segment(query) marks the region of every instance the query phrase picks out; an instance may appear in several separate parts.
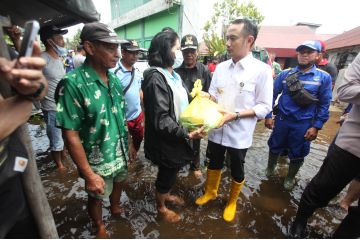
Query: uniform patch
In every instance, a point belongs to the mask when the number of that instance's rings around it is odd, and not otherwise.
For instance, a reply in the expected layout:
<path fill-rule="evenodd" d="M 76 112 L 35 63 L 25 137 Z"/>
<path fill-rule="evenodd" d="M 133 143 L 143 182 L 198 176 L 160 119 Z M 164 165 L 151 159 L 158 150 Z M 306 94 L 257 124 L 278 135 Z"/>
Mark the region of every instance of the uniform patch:
<path fill-rule="evenodd" d="M 27 166 L 28 160 L 28 159 L 21 157 L 17 157 L 15 158 L 14 171 L 20 172 L 24 172 Z"/>

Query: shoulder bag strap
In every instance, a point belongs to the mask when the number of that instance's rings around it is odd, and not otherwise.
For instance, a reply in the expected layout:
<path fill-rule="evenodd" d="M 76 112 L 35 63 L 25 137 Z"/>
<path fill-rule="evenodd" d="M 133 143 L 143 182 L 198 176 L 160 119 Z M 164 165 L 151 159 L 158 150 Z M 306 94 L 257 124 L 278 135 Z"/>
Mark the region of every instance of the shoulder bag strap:
<path fill-rule="evenodd" d="M 130 82 L 123 91 L 124 95 L 125 95 L 127 91 L 128 91 L 130 87 L 133 82 L 135 74 L 135 68 L 132 68 L 131 74 L 131 78 Z"/>

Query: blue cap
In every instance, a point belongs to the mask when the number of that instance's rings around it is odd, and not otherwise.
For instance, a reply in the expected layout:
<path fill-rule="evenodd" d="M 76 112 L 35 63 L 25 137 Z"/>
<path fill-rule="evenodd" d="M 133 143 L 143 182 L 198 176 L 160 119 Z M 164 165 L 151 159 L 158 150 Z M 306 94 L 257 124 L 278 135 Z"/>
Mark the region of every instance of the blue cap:
<path fill-rule="evenodd" d="M 311 40 L 310 41 L 306 41 L 304 42 L 296 48 L 296 50 L 297 52 L 301 50 L 302 48 L 306 47 L 314 50 L 318 52 L 321 52 L 321 43 L 320 45 L 319 41 Z"/>

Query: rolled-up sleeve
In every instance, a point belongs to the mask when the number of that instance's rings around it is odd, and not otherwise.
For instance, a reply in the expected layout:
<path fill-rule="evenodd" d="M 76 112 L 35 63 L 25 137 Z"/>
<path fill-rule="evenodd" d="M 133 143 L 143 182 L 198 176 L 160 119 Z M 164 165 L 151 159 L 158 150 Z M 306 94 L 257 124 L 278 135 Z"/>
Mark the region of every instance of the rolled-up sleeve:
<path fill-rule="evenodd" d="M 343 83 L 339 86 L 338 91 L 338 96 L 339 100 L 345 102 L 360 105 L 360 52 L 355 59 L 346 71 L 344 75 Z"/>
<path fill-rule="evenodd" d="M 256 105 L 252 108 L 254 111 L 258 119 L 262 119 L 266 117 L 267 114 L 272 111 L 273 89 L 273 82 L 272 73 L 270 67 L 264 70 L 260 75 L 257 82 L 255 89 L 255 101 Z"/>

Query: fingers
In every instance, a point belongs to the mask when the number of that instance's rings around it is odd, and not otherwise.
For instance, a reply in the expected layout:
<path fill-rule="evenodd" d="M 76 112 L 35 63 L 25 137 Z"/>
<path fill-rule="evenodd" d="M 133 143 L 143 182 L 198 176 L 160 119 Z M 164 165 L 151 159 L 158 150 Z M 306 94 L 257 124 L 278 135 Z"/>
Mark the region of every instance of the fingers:
<path fill-rule="evenodd" d="M 45 60 L 40 57 L 21 57 L 19 60 L 19 62 L 22 68 L 40 69 L 42 69 L 45 65 L 46 64 Z"/>
<path fill-rule="evenodd" d="M 37 80 L 43 77 L 43 75 L 41 71 L 34 69 L 15 69 L 11 70 L 11 74 L 15 77 L 14 78 L 22 79 L 33 80 Z"/>
<path fill-rule="evenodd" d="M 15 65 L 15 61 L 10 61 L 5 58 L 0 58 L 0 68 L 1 72 L 6 73 L 10 72 L 11 70 Z"/>
<path fill-rule="evenodd" d="M 36 42 L 38 41 L 34 42 L 33 49 L 32 57 L 33 55 L 33 57 L 38 56 L 40 56 L 41 52 L 41 50 L 38 42 Z"/>

